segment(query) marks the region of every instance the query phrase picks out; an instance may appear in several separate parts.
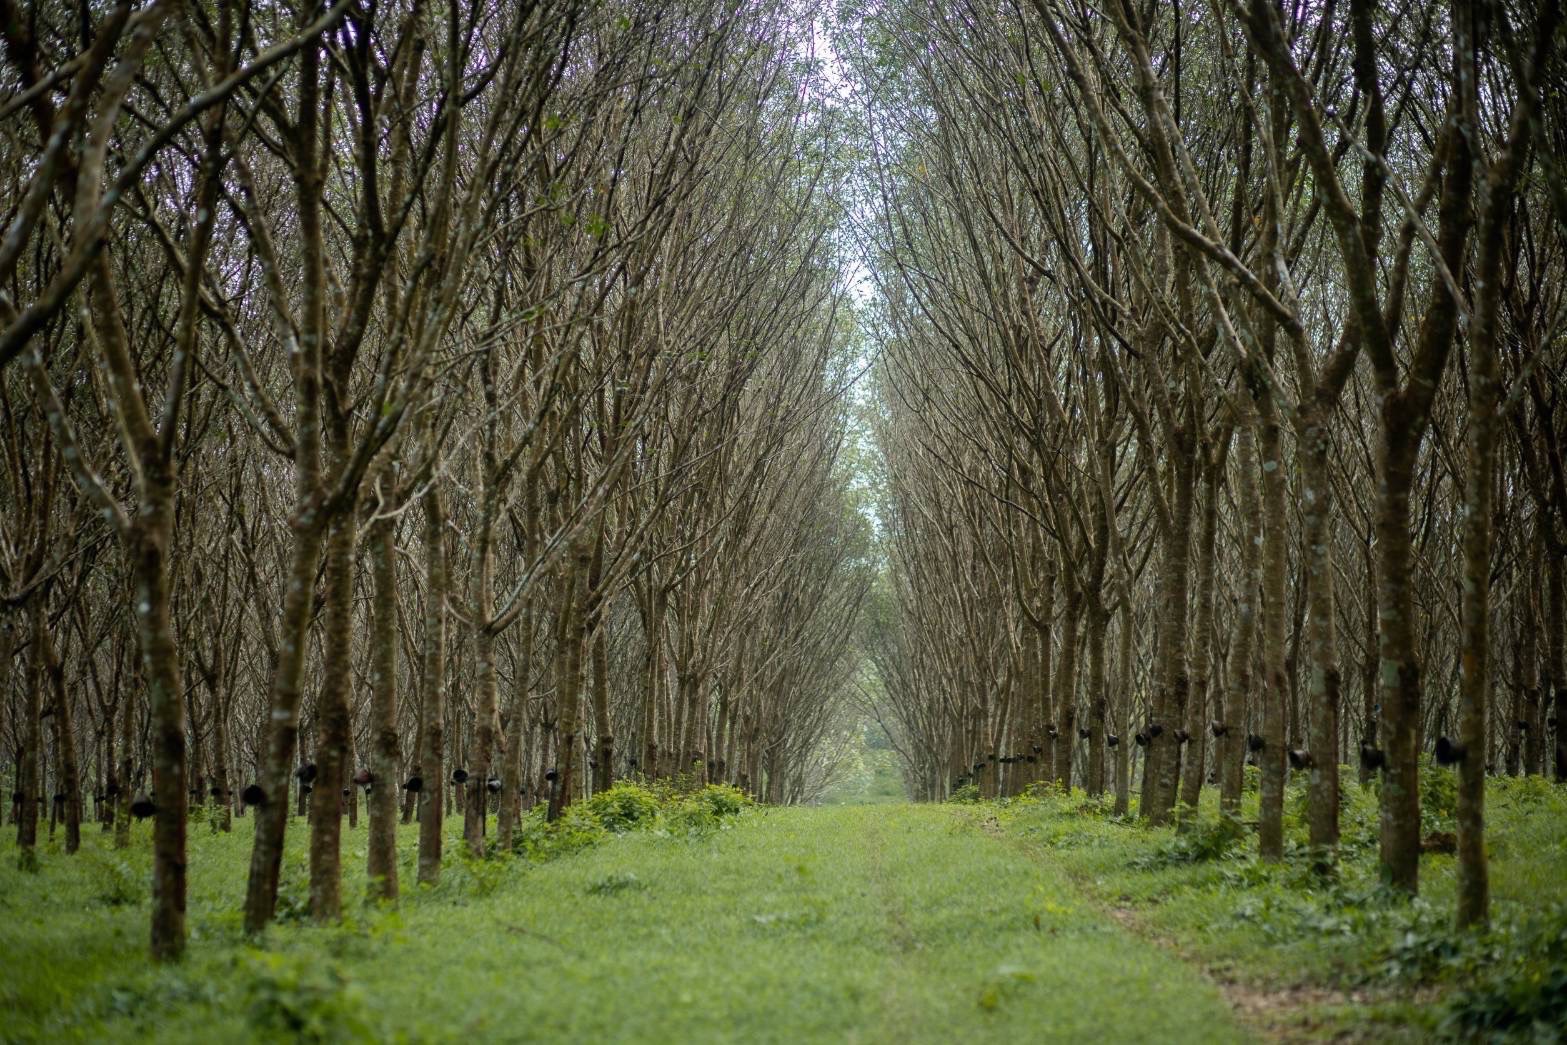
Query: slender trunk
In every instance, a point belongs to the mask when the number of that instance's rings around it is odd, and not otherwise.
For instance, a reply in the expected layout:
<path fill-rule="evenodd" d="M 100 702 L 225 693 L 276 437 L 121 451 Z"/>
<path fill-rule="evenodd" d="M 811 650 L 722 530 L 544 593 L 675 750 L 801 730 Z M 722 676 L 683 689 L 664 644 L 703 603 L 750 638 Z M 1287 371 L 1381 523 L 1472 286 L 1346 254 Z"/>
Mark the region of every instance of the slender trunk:
<path fill-rule="evenodd" d="M 470 764 L 464 813 L 464 837 L 470 851 L 475 857 L 484 855 L 489 798 L 488 781 L 496 776 L 495 753 L 498 730 L 498 684 L 495 660 L 495 635 L 487 625 L 493 611 L 494 566 L 493 509 L 486 507 L 479 525 L 478 548 L 478 582 L 475 645 L 478 663 L 477 700 L 473 733 L 475 746 Z"/>
<path fill-rule="evenodd" d="M 1262 571 L 1263 746 L 1256 756 L 1260 767 L 1259 856 L 1273 862 L 1283 858 L 1283 803 L 1285 779 L 1285 723 L 1287 692 L 1285 656 L 1285 585 L 1288 536 L 1280 427 L 1271 410 L 1261 421 L 1258 441 L 1261 473 L 1263 530 Z"/>
<path fill-rule="evenodd" d="M 117 850 L 127 848 L 130 843 L 130 805 L 132 800 L 134 763 L 134 715 L 136 686 L 127 686 L 121 698 L 121 732 L 118 792 L 113 802 L 115 808 L 114 846 Z"/>
<path fill-rule="evenodd" d="M 165 467 L 155 464 L 143 475 L 144 502 L 130 536 L 138 640 L 147 687 L 152 733 L 152 796 L 155 809 L 153 849 L 154 853 L 150 952 L 156 961 L 179 960 L 185 949 L 187 792 L 186 727 L 179 667 L 171 618 L 167 555 L 172 536 L 174 479 Z"/>
<path fill-rule="evenodd" d="M 1248 729 L 1247 702 L 1253 686 L 1253 663 L 1258 627 L 1258 601 L 1262 588 L 1260 507 L 1257 481 L 1258 469 L 1256 436 L 1252 426 L 1242 426 L 1237 435 L 1238 466 L 1235 472 L 1238 490 L 1241 565 L 1226 697 L 1217 715 L 1219 748 L 1220 809 L 1229 814 L 1239 814 L 1243 786 L 1246 740 Z"/>
<path fill-rule="evenodd" d="M 1459 874 L 1456 921 L 1460 928 L 1487 924 L 1489 917 L 1489 888 L 1485 841 L 1485 768 L 1488 754 L 1487 717 L 1490 700 L 1490 587 L 1494 467 L 1499 381 L 1493 296 L 1482 289 L 1476 294 L 1478 308 L 1471 336 L 1469 422 L 1469 467 L 1465 476 L 1463 545 L 1464 573 L 1461 601 L 1461 681 L 1459 699 L 1459 781 L 1456 815 Z M 1499 264 L 1483 265 L 1491 244 L 1482 244 L 1482 273 L 1487 283 L 1499 276 Z"/>
<path fill-rule="evenodd" d="M 650 582 L 650 591 L 644 618 L 645 659 L 644 670 L 642 719 L 643 727 L 642 774 L 648 780 L 656 779 L 659 771 L 658 760 L 658 725 L 659 699 L 663 669 L 662 661 L 663 601 L 655 582 Z"/>
<path fill-rule="evenodd" d="M 41 693 L 44 668 L 43 648 L 46 625 L 42 599 L 36 599 L 33 608 L 32 647 L 23 688 L 20 763 L 17 785 L 18 864 L 23 871 L 36 871 L 38 867 L 36 847 L 40 788 L 39 763 L 41 744 Z"/>
<path fill-rule="evenodd" d="M 427 579 L 424 628 L 423 673 L 421 688 L 423 730 L 419 768 L 423 785 L 418 793 L 419 811 L 418 881 L 433 885 L 439 881 L 442 853 L 442 829 L 444 789 L 446 615 L 447 579 L 444 505 L 439 487 L 433 484 L 423 495 Z"/>
<path fill-rule="evenodd" d="M 1369 784 L 1378 769 L 1364 756 L 1378 749 L 1378 640 L 1376 560 L 1373 551 L 1372 542 L 1368 540 L 1363 547 L 1365 589 L 1362 597 L 1364 618 L 1363 627 L 1364 658 L 1362 665 L 1362 754 L 1359 760 L 1359 782 L 1363 787 Z"/>
<path fill-rule="evenodd" d="M 341 919 L 341 846 L 343 790 L 348 781 L 347 763 L 351 738 L 349 695 L 352 685 L 352 641 L 354 572 L 357 519 L 351 507 L 334 518 L 327 543 L 325 567 L 325 628 L 322 678 L 317 705 L 316 777 L 311 798 L 310 869 L 311 914 L 316 921 L 335 921 Z"/>
<path fill-rule="evenodd" d="M 1414 447 L 1391 420 L 1385 422 L 1380 464 L 1381 493 L 1375 519 L 1378 545 L 1378 586 L 1380 670 L 1379 684 L 1380 710 L 1379 732 L 1385 753 L 1380 808 L 1380 855 L 1383 878 L 1390 884 L 1409 893 L 1418 892 L 1420 825 L 1419 767 L 1421 678 L 1419 665 L 1414 655 L 1413 602 L 1410 582 L 1412 563 L 1408 524 L 1408 506 Z"/>
<path fill-rule="evenodd" d="M 1097 599 L 1090 608 L 1087 635 L 1088 657 L 1088 717 L 1089 743 L 1087 789 L 1089 794 L 1096 797 L 1103 794 L 1105 787 L 1105 739 L 1107 712 L 1107 700 L 1105 674 L 1106 632 L 1109 616 Z"/>
<path fill-rule="evenodd" d="M 1341 694 L 1341 679 L 1336 640 L 1336 608 L 1334 590 L 1333 538 L 1330 528 L 1333 512 L 1332 489 L 1328 462 L 1329 440 L 1326 405 L 1319 405 L 1302 426 L 1300 454 L 1303 481 L 1305 563 L 1308 598 L 1308 675 L 1307 698 L 1309 720 L 1308 749 L 1309 754 L 1308 819 L 1310 845 L 1329 849 L 1338 845 L 1340 795 L 1338 742 Z"/>
<path fill-rule="evenodd" d="M 1168 532 L 1164 532 L 1159 586 L 1157 676 L 1144 771 L 1143 814 L 1153 825 L 1167 821 L 1174 806 L 1180 753 L 1175 731 L 1184 720 L 1190 685 L 1188 662 L 1188 598 L 1191 533 L 1195 478 L 1195 456 L 1189 433 L 1177 432 L 1171 442 L 1173 498 Z"/>
<path fill-rule="evenodd" d="M 590 697 L 594 721 L 596 753 L 590 760 L 592 789 L 595 793 L 612 787 L 614 743 L 608 701 L 607 640 L 603 609 L 605 593 L 602 587 L 603 560 L 605 539 L 602 519 L 595 539 L 588 577 L 589 591 L 589 609 L 586 622 L 586 633 L 591 644 L 590 666 L 591 676 Z"/>
<path fill-rule="evenodd" d="M 1054 688 L 1060 707 L 1057 717 L 1058 732 L 1054 744 L 1054 782 L 1064 790 L 1071 788 L 1072 754 L 1076 738 L 1076 684 L 1079 628 L 1084 600 L 1079 592 L 1072 590 L 1068 596 L 1063 624 L 1060 666 Z"/>
<path fill-rule="evenodd" d="M 209 687 L 213 705 L 214 723 L 213 727 L 214 769 L 211 791 L 214 830 L 227 833 L 232 831 L 233 791 L 230 781 L 231 772 L 228 760 L 229 737 L 227 719 L 231 707 L 227 692 L 228 675 L 222 664 L 221 641 L 216 644 L 214 672 L 210 679 Z"/>
<path fill-rule="evenodd" d="M 1130 598 L 1123 603 L 1119 637 L 1117 674 L 1120 696 L 1116 703 L 1116 728 L 1118 732 L 1118 743 L 1115 749 L 1115 792 L 1114 815 L 1126 816 L 1129 812 L 1131 777 L 1131 760 L 1132 652 L 1132 641 L 1134 629 L 1134 609 Z"/>
<path fill-rule="evenodd" d="M 1564 654 L 1564 634 L 1567 630 L 1567 597 L 1562 558 L 1549 554 L 1546 558 L 1546 672 L 1542 687 L 1543 709 L 1547 725 L 1554 732 L 1551 756 L 1554 777 L 1559 782 L 1567 780 L 1567 658 Z"/>
<path fill-rule="evenodd" d="M 1218 501 L 1223 468 L 1215 461 L 1204 468 L 1204 495 L 1198 540 L 1198 587 L 1194 622 L 1195 634 L 1192 655 L 1192 692 L 1185 725 L 1188 736 L 1181 781 L 1180 805 L 1188 810 L 1196 811 L 1205 770 L 1207 728 L 1207 701 L 1210 688 L 1215 602 Z"/>
<path fill-rule="evenodd" d="M 396 900 L 399 894 L 396 837 L 401 756 L 398 723 L 397 648 L 399 628 L 393 524 L 391 520 L 376 520 L 369 529 L 367 546 L 374 583 L 371 634 L 371 742 L 368 790 L 367 870 L 372 895 L 387 900 Z"/>
<path fill-rule="evenodd" d="M 64 794 L 63 811 L 66 834 L 65 852 L 72 855 L 79 850 L 81 838 L 82 799 L 78 758 L 76 749 L 74 718 L 65 683 L 64 670 L 47 627 L 40 634 L 55 722 L 59 767 L 58 793 Z"/>
<path fill-rule="evenodd" d="M 508 727 L 508 739 L 504 759 L 502 798 L 498 814 L 497 844 L 504 853 L 512 849 L 515 828 L 521 813 L 527 782 L 524 759 L 524 750 L 529 717 L 529 701 L 534 639 L 533 605 L 532 596 L 528 596 L 516 626 L 519 630 L 518 677 L 512 693 L 513 702 Z"/>
<path fill-rule="evenodd" d="M 1514 668 L 1518 691 L 1514 730 L 1518 738 L 1518 772 L 1526 774 L 1538 772 L 1539 756 L 1544 747 L 1540 739 L 1539 700 L 1538 627 L 1534 598 L 1535 577 L 1523 577 L 1514 588 L 1515 612 L 1519 627 Z"/>
<path fill-rule="evenodd" d="M 298 739 L 302 679 L 313 598 L 316 569 L 322 542 L 318 528 L 297 534 L 288 583 L 285 590 L 283 638 L 272 683 L 270 699 L 271 714 L 264 757 L 260 772 L 261 802 L 255 807 L 255 829 L 245 911 L 246 932 L 258 933 L 273 919 L 289 808 L 289 791 Z"/>
<path fill-rule="evenodd" d="M 1040 624 L 1038 629 L 1039 645 L 1039 689 L 1036 707 L 1036 728 L 1032 740 L 1033 750 L 1040 757 L 1035 769 L 1037 780 L 1046 781 L 1054 780 L 1054 747 L 1049 741 L 1046 731 L 1054 725 L 1052 653 L 1052 631 L 1057 573 L 1055 561 L 1049 561 L 1046 567 L 1039 606 Z"/>
<path fill-rule="evenodd" d="M 595 621 L 592 642 L 592 700 L 597 740 L 596 762 L 593 768 L 593 792 L 605 791 L 613 786 L 614 778 L 613 766 L 614 746 L 608 699 L 608 670 L 607 639 L 602 619 Z"/>
<path fill-rule="evenodd" d="M 297 514 L 293 523 L 294 549 L 284 594 L 282 640 L 271 685 L 265 760 L 261 775 L 262 800 L 257 813 L 245 908 L 246 933 L 259 933 L 274 917 L 288 811 L 289 782 L 298 737 L 302 679 L 317 567 L 326 530 L 320 501 L 322 352 L 325 328 L 326 278 L 321 222 L 321 188 L 323 177 L 319 147 L 320 53 L 309 46 L 301 52 L 295 144 L 294 195 L 298 211 L 302 262 L 300 328 L 297 341 L 289 346 L 294 357 L 295 438 L 293 452 Z"/>
<path fill-rule="evenodd" d="M 560 640 L 557 653 L 556 718 L 559 738 L 554 782 L 547 814 L 550 821 L 558 819 L 565 805 L 570 802 L 574 777 L 576 752 L 579 736 L 583 633 L 588 587 L 586 576 L 590 559 L 590 548 L 579 539 L 562 588 Z"/>

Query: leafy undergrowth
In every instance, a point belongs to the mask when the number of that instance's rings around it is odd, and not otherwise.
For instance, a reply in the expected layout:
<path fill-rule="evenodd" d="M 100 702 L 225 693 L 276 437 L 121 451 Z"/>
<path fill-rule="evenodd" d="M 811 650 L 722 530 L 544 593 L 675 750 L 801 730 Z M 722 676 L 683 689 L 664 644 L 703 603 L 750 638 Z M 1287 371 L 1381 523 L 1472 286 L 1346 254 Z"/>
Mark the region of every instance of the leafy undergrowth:
<path fill-rule="evenodd" d="M 1215 979 L 1230 986 L 1240 1008 L 1261 993 L 1268 1031 L 1290 1036 L 1529 1041 L 1560 1041 L 1567 1032 L 1567 788 L 1531 778 L 1492 780 L 1487 796 L 1493 924 L 1488 932 L 1460 932 L 1453 927 L 1455 858 L 1432 851 L 1421 859 L 1421 897 L 1411 900 L 1384 888 L 1377 873 L 1378 810 L 1375 787 L 1346 782 L 1342 811 L 1343 840 L 1336 863 L 1306 845 L 1303 788 L 1291 786 L 1286 801 L 1287 854 L 1283 863 L 1265 864 L 1255 856 L 1256 791 L 1247 791 L 1240 819 L 1220 816 L 1210 794 L 1183 831 L 1151 828 L 1112 815 L 1109 801 L 1050 789 L 988 806 L 1007 832 L 1041 860 L 1062 868 L 1117 919 L 1206 968 Z M 1423 837 L 1454 831 L 1452 772 L 1427 766 L 1423 774 Z"/>
<path fill-rule="evenodd" d="M 622 783 L 547 823 L 541 806 L 526 813 L 515 837 L 514 856 L 471 857 L 461 838 L 461 816 L 447 818 L 442 876 L 435 886 L 416 885 L 418 824 L 399 828 L 401 906 L 350 902 L 342 926 L 320 927 L 310 922 L 305 820 L 291 820 L 280 884 L 276 926 L 258 941 L 242 937 L 240 909 L 248 871 L 251 819 L 237 819 L 231 834 L 214 833 L 198 809 L 190 826 L 189 960 L 178 968 L 148 968 L 145 956 L 150 869 L 150 824 L 134 824 L 132 846 L 120 851 L 95 827 L 85 827 L 82 852 L 67 858 L 55 840 L 43 843 L 39 873 L 18 871 L 14 835 L 0 841 L 0 1013 L 0 1042 L 146 1037 L 198 1040 L 428 1040 L 446 1037 L 445 1027 L 387 1017 L 382 993 L 428 969 L 437 984 L 457 983 L 478 938 L 523 928 L 495 924 L 480 936 L 449 931 L 449 912 L 529 889 L 542 864 L 570 865 L 575 854 L 608 847 L 635 834 L 651 845 L 684 849 L 734 825 L 754 803 L 736 788 Z M 364 824 L 344 834 L 344 896 L 368 896 Z M 606 895 L 637 886 L 639 878 L 628 871 L 586 877 L 570 896 Z M 370 983 L 357 971 L 382 948 L 410 951 L 387 976 Z"/>
<path fill-rule="evenodd" d="M 134 848 L 117 854 L 95 830 L 76 858 L 45 847 L 39 874 L 17 872 L 12 843 L 0 847 L 0 1040 L 390 1041 L 905 1042 L 1082 1040 L 1223 1042 L 1242 1039 L 1219 992 L 1190 966 L 1109 923 L 1063 873 L 1022 856 L 1010 840 L 975 829 L 976 809 L 902 805 L 744 811 L 731 792 L 662 794 L 627 788 L 606 794 L 551 829 L 530 822 L 518 856 L 468 860 L 452 823 L 441 882 L 435 888 L 414 888 L 414 827 L 399 836 L 405 897 L 397 909 L 354 903 L 342 927 L 317 928 L 305 917 L 304 822 L 291 823 L 285 895 L 290 915 L 254 945 L 239 932 L 251 821 L 239 820 L 231 836 L 191 831 L 190 955 L 179 968 L 153 968 L 145 962 L 147 829 L 139 825 Z M 363 895 L 363 827 L 345 832 L 345 895 Z"/>

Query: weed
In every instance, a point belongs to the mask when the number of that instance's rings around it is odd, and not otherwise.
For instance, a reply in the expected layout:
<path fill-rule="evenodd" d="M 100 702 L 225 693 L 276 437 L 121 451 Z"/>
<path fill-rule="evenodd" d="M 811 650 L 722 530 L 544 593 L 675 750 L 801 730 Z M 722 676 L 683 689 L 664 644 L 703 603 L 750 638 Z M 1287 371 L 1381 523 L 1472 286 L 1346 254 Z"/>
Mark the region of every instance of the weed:
<path fill-rule="evenodd" d="M 594 795 L 587 801 L 588 808 L 600 825 L 609 831 L 619 833 L 648 825 L 658 816 L 660 805 L 658 796 L 642 785 L 629 781 L 622 781 L 607 790 Z"/>
<path fill-rule="evenodd" d="M 148 897 L 148 886 L 145 872 L 137 870 L 117 852 L 90 852 L 84 860 L 89 868 L 96 902 L 105 906 L 114 908 L 139 904 Z"/>
<path fill-rule="evenodd" d="M 947 801 L 951 803 L 962 804 L 971 804 L 979 802 L 982 798 L 977 784 L 967 783 L 953 790 Z"/>
<path fill-rule="evenodd" d="M 1247 833 L 1245 826 L 1238 818 L 1224 814 L 1215 817 L 1202 819 L 1190 825 L 1187 830 L 1175 835 L 1152 851 L 1131 861 L 1130 866 L 1137 870 L 1150 871 L 1173 866 L 1221 860 L 1235 854 Z"/>
<path fill-rule="evenodd" d="M 598 877 L 588 885 L 586 890 L 590 895 L 607 896 L 629 891 L 645 891 L 649 886 L 632 871 L 618 871 Z"/>
<path fill-rule="evenodd" d="M 349 981 L 334 963 L 282 953 L 253 951 L 243 957 L 239 968 L 246 981 L 247 1013 L 252 1024 L 270 1034 L 299 1041 L 326 1042 L 349 1039 L 365 1040 L 374 1038 L 362 989 Z"/>

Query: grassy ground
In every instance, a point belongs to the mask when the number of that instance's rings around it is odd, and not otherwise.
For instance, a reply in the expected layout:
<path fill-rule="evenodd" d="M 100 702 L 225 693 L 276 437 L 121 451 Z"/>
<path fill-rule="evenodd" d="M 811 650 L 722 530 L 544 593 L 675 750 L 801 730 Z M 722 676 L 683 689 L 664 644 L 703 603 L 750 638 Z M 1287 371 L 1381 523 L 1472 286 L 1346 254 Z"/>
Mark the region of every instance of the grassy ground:
<path fill-rule="evenodd" d="M 1487 794 L 1494 930 L 1460 934 L 1452 926 L 1456 872 L 1454 857 L 1433 852 L 1421 857 L 1422 897 L 1412 902 L 1383 890 L 1376 873 L 1377 806 L 1374 791 L 1349 784 L 1344 800 L 1342 858 L 1328 874 L 1305 844 L 1302 792 L 1292 786 L 1288 800 L 1289 854 L 1284 863 L 1270 866 L 1256 860 L 1254 836 L 1205 807 L 1185 834 L 1115 821 L 1104 804 L 1077 793 L 1006 803 L 994 810 L 1004 830 L 1027 855 L 1068 875 L 1076 888 L 1124 926 L 1206 971 L 1256 1032 L 1299 1040 L 1344 1037 L 1359 1040 L 1567 1040 L 1567 789 L 1536 779 L 1494 781 Z M 1424 831 L 1431 840 L 1452 829 L 1452 772 L 1428 767 L 1423 776 Z M 1255 794 L 1248 794 L 1243 816 L 1255 817 Z"/>
<path fill-rule="evenodd" d="M 13 842 L 0 847 L 0 1037 L 18 1041 L 157 1038 L 164 1041 L 374 1037 L 421 1041 L 589 1040 L 690 1041 L 1231 1040 L 1241 1037 L 1218 991 L 1189 966 L 1130 934 L 1081 897 L 1064 871 L 1023 857 L 986 810 L 904 805 L 749 811 L 716 831 L 631 831 L 547 860 L 452 861 L 439 888 L 413 892 L 396 912 L 359 908 L 344 928 L 316 929 L 303 920 L 302 830 L 293 830 L 284 922 L 257 948 L 241 940 L 237 911 L 244 885 L 249 821 L 227 837 L 194 830 L 191 866 L 191 954 L 179 969 L 153 969 L 144 961 L 146 838 L 129 854 L 115 853 L 96 832 L 74 859 L 46 851 L 37 876 L 16 872 Z M 347 841 L 347 861 L 363 867 L 363 830 Z"/>
<path fill-rule="evenodd" d="M 1346 799 L 1344 860 L 1326 877 L 1299 844 L 1284 865 L 1262 866 L 1249 853 L 1255 843 L 1206 812 L 1186 834 L 1118 821 L 1080 793 L 975 805 L 877 805 L 747 811 L 720 818 L 686 804 L 650 813 L 641 794 L 550 831 L 530 825 L 526 857 L 473 861 L 461 856 L 454 825 L 440 887 L 410 890 L 397 910 L 355 904 L 345 926 L 318 929 L 305 918 L 304 823 L 294 822 L 277 927 L 253 945 L 239 931 L 251 822 L 224 836 L 192 827 L 189 961 L 177 968 L 151 968 L 144 958 L 148 837 L 140 825 L 133 849 L 117 853 L 95 829 L 75 858 L 45 848 L 39 874 L 20 873 L 9 832 L 0 849 L 0 1041 L 130 1040 L 685 1041 L 1213 1041 L 1344 1036 L 1372 1040 L 1488 1037 L 1506 1029 L 1518 1040 L 1560 1041 L 1567 1013 L 1567 791 L 1527 780 L 1492 787 L 1491 809 L 1498 930 L 1478 938 L 1451 931 L 1452 857 L 1423 859 L 1424 899 L 1413 904 L 1387 896 L 1374 883 L 1375 796 L 1352 789 Z M 364 829 L 346 839 L 347 894 L 363 891 Z M 1433 831 L 1445 827 L 1443 779 L 1432 774 L 1426 804 Z M 412 882 L 413 833 L 401 837 L 405 882 Z M 641 829 L 615 835 L 603 825 L 631 820 Z"/>

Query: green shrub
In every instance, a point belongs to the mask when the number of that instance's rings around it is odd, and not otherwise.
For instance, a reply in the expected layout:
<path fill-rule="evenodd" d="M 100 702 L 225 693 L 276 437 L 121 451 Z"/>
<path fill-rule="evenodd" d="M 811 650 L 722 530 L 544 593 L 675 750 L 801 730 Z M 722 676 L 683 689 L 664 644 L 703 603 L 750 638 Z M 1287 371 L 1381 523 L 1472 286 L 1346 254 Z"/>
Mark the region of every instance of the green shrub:
<path fill-rule="evenodd" d="M 290 1040 L 314 1042 L 374 1039 L 362 990 L 350 982 L 332 962 L 318 958 L 306 959 L 285 953 L 251 952 L 242 963 L 248 1003 L 247 1014 L 254 1027 L 267 1035 Z"/>
<path fill-rule="evenodd" d="M 754 803 L 750 797 L 738 789 L 728 785 L 709 784 L 702 788 L 695 796 L 696 801 L 707 809 L 714 817 L 721 818 L 736 816 Z"/>
<path fill-rule="evenodd" d="M 947 802 L 962 804 L 972 804 L 981 801 L 980 791 L 977 784 L 970 783 L 954 789 Z"/>
<path fill-rule="evenodd" d="M 1487 800 L 1507 804 L 1519 809 L 1532 811 L 1543 805 L 1556 804 L 1563 806 L 1563 812 L 1567 812 L 1567 789 L 1553 783 L 1549 777 L 1541 775 L 1528 775 L 1517 777 L 1493 777 L 1487 783 Z"/>
<path fill-rule="evenodd" d="M 309 920 L 311 915 L 308 866 L 302 854 L 290 854 L 281 865 L 275 910 L 275 920 L 281 923 L 303 922 Z"/>
<path fill-rule="evenodd" d="M 1454 770 L 1439 766 L 1430 759 L 1423 756 L 1420 761 L 1420 792 L 1422 833 L 1428 833 L 1453 830 L 1457 804 L 1457 775 Z"/>
<path fill-rule="evenodd" d="M 148 897 L 148 883 L 146 873 L 138 870 L 119 855 L 111 853 L 89 852 L 86 863 L 89 868 L 96 901 L 104 906 L 117 907 L 139 904 Z"/>
<path fill-rule="evenodd" d="M 547 821 L 545 806 L 537 806 L 524 816 L 514 837 L 513 851 L 531 860 L 540 862 L 552 859 L 595 845 L 609 834 L 589 809 L 582 805 L 574 804 L 566 807 L 554 823 Z"/>
<path fill-rule="evenodd" d="M 1130 866 L 1137 870 L 1153 870 L 1179 865 L 1201 863 L 1223 859 L 1233 854 L 1248 833 L 1244 824 L 1235 816 L 1221 815 L 1217 817 L 1199 820 L 1158 847 L 1152 852 L 1131 861 Z"/>
<path fill-rule="evenodd" d="M 659 799 L 653 792 L 639 784 L 623 780 L 609 789 L 591 796 L 587 804 L 589 810 L 601 826 L 612 832 L 619 833 L 650 825 L 659 815 Z"/>
<path fill-rule="evenodd" d="M 1457 990 L 1446 1002 L 1441 1028 L 1445 1035 L 1466 1040 L 1558 1041 L 1567 1023 L 1567 905 L 1555 905 L 1524 927 L 1498 931 L 1477 957 L 1467 985 Z"/>

